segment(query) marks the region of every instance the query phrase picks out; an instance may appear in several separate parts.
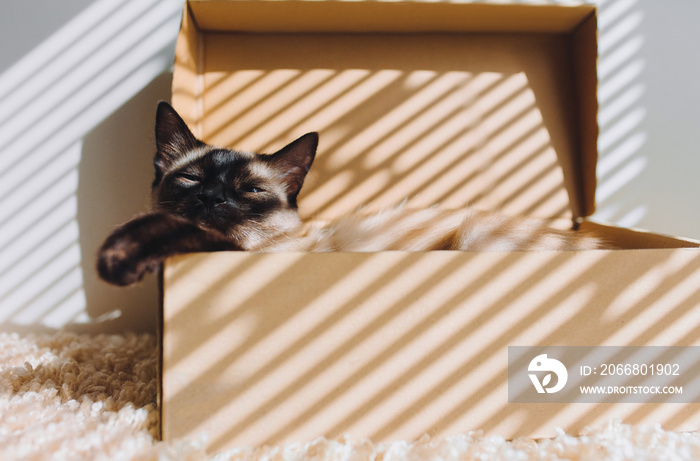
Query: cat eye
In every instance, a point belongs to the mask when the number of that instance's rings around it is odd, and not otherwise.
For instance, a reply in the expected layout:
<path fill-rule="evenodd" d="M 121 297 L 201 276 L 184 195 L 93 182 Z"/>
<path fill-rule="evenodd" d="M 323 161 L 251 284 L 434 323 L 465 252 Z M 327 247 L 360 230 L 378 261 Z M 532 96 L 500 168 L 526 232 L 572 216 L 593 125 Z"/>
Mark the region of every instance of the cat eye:
<path fill-rule="evenodd" d="M 260 188 L 262 187 L 254 186 L 248 186 L 244 188 L 244 191 L 250 193 L 257 193 L 264 192 L 264 189 Z"/>
<path fill-rule="evenodd" d="M 197 176 L 192 174 L 186 173 L 179 173 L 174 177 L 181 183 L 185 185 L 192 185 L 196 184 L 200 182 L 200 178 Z"/>

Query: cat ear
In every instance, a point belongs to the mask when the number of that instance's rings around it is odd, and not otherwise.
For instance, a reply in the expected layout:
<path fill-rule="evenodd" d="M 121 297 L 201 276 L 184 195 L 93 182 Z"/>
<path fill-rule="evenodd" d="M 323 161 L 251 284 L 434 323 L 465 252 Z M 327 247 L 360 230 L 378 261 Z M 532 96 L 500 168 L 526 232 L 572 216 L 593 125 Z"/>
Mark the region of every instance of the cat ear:
<path fill-rule="evenodd" d="M 317 132 L 312 132 L 304 135 L 268 157 L 271 163 L 283 178 L 291 204 L 296 206 L 296 198 L 303 184 L 305 178 L 310 168 L 315 156 L 319 138 Z"/>
<path fill-rule="evenodd" d="M 160 102 L 157 109 L 155 133 L 157 151 L 154 160 L 157 176 L 162 175 L 167 167 L 176 159 L 190 151 L 203 145 L 192 133 L 183 120 L 170 104 L 164 102 Z"/>

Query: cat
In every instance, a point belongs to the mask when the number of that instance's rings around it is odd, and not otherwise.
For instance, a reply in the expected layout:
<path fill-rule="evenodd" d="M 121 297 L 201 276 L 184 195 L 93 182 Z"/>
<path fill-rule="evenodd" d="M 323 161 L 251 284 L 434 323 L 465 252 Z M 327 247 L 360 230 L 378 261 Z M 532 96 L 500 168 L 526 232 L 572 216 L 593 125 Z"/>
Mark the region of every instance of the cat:
<path fill-rule="evenodd" d="M 401 251 L 459 250 L 463 251 L 582 250 L 602 248 L 604 243 L 598 238 L 579 231 L 554 230 L 541 221 L 476 210 L 442 210 L 435 207 L 414 211 L 400 206 L 370 214 L 353 213 L 325 223 L 302 222 L 297 211 L 297 198 L 316 154 L 319 138 L 317 133 L 307 133 L 270 155 L 214 147 L 197 139 L 174 109 L 167 102 L 160 102 L 156 114 L 156 153 L 154 158 L 155 176 L 152 186 L 152 210 L 123 224 L 110 235 L 99 250 L 97 268 L 101 279 L 122 286 L 138 282 L 146 273 L 156 271 L 167 257 L 188 252 L 233 251 Z"/>

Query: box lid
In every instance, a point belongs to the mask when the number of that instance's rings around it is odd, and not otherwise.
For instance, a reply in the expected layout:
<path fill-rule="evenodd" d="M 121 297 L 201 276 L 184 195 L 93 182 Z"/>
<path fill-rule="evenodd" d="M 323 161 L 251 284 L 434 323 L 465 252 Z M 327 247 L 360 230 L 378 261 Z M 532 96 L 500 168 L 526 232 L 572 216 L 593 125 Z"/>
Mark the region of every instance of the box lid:
<path fill-rule="evenodd" d="M 583 19 L 595 10 L 594 6 L 580 2 L 558 5 L 540 3 L 526 4 L 514 1 L 459 1 L 437 2 L 424 0 L 398 1 L 385 0 L 375 1 L 278 0 L 189 0 L 190 9 L 200 30 L 224 32 L 406 32 L 412 33 L 429 31 L 452 32 L 526 32 L 567 33 L 579 26 Z"/>
<path fill-rule="evenodd" d="M 454 207 L 471 206 L 546 217 L 584 217 L 594 212 L 596 145 L 597 140 L 596 11 L 594 5 L 533 5 L 474 2 L 392 2 L 200 0 L 188 1 L 178 42 L 173 85 L 173 104 L 201 139 L 216 145 L 270 153 L 309 130 L 320 132 L 319 154 L 300 196 L 301 215 L 328 218 L 362 207 L 375 210 L 408 199 L 410 205 Z"/>

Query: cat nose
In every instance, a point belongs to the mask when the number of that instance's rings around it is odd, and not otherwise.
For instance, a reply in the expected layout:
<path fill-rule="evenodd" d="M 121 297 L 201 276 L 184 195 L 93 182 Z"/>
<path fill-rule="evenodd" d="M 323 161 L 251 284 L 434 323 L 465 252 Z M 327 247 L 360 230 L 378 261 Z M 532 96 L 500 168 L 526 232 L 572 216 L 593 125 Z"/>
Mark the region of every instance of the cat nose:
<path fill-rule="evenodd" d="M 198 199 L 203 203 L 209 206 L 213 206 L 221 204 L 227 202 L 228 198 L 225 189 L 222 185 L 216 185 L 216 186 L 208 188 L 204 190 L 198 194 Z"/>

